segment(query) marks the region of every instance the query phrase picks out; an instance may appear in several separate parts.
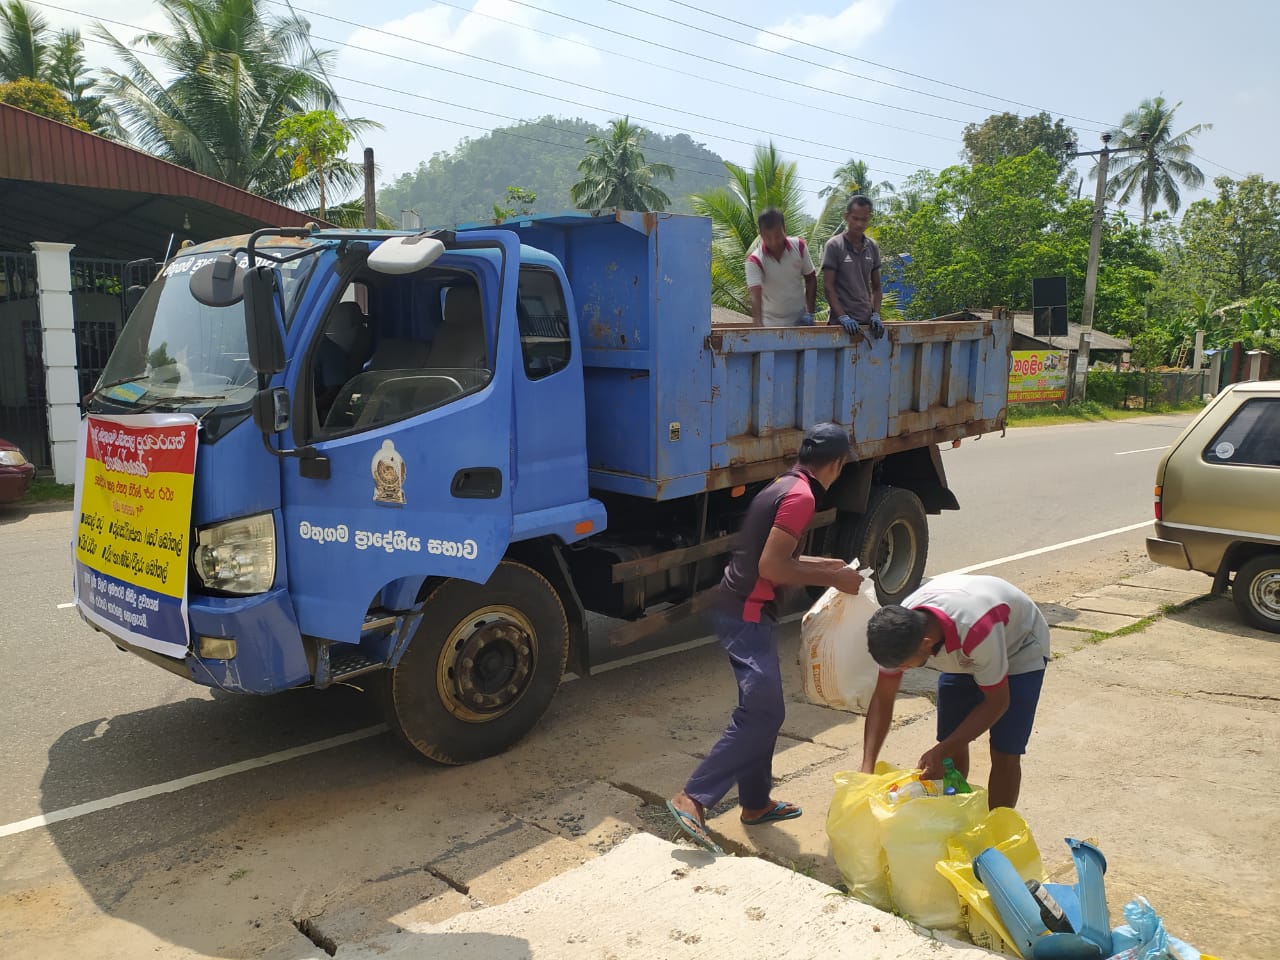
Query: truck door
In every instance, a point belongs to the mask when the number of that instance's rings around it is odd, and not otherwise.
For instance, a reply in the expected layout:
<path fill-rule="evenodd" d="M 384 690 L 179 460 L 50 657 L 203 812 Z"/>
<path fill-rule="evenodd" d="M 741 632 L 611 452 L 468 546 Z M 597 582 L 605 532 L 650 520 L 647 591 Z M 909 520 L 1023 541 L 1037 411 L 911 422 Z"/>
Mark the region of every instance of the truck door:
<path fill-rule="evenodd" d="M 349 642 L 356 640 L 368 606 L 378 592 L 395 580 L 436 576 L 485 583 L 505 553 L 511 535 L 512 371 L 518 367 L 511 295 L 516 288 L 519 249 L 510 233 L 485 231 L 466 244 L 480 249 L 447 253 L 428 268 L 406 275 L 379 274 L 364 266 L 343 282 L 290 370 L 287 383 L 296 397 L 309 397 L 310 422 L 294 424 L 294 441 L 311 444 L 328 462 L 329 477 L 320 479 L 304 460 L 283 463 L 283 507 L 288 584 L 303 634 Z"/>

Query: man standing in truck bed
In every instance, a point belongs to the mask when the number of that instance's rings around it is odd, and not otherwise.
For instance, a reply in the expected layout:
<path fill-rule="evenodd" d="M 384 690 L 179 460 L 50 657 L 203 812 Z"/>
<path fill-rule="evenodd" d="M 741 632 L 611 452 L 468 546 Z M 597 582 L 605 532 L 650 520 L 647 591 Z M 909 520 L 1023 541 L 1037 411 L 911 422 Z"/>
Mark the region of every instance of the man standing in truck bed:
<path fill-rule="evenodd" d="M 865 196 L 856 195 L 848 201 L 844 218 L 846 229 L 826 242 L 823 252 L 822 263 L 824 290 L 830 309 L 830 323 L 840 325 L 852 335 L 860 324 L 867 326 L 875 339 L 883 338 L 885 331 L 879 313 L 882 301 L 881 276 L 881 254 L 877 243 L 865 234 L 873 212 L 873 202 Z"/>
<path fill-rule="evenodd" d="M 737 784 L 742 823 L 754 825 L 796 818 L 803 813 L 798 806 L 771 798 L 773 753 L 785 713 L 783 688 L 774 631 L 776 623 L 775 597 L 778 586 L 827 586 L 856 594 L 863 578 L 841 560 L 799 556 L 800 544 L 820 498 L 840 474 L 850 455 L 850 439 L 844 427 L 824 422 L 806 432 L 794 467 L 755 496 L 737 537 L 719 591 L 714 617 L 717 636 L 728 654 L 737 679 L 740 700 L 727 729 L 678 794 L 666 803 L 683 831 L 711 852 L 721 852 L 706 830 L 705 815 Z"/>
<path fill-rule="evenodd" d="M 804 238 L 786 236 L 784 214 L 776 208 L 767 208 L 757 219 L 761 245 L 746 257 L 745 276 L 751 301 L 754 324 L 769 327 L 812 325 L 816 299 L 816 273 Z"/>

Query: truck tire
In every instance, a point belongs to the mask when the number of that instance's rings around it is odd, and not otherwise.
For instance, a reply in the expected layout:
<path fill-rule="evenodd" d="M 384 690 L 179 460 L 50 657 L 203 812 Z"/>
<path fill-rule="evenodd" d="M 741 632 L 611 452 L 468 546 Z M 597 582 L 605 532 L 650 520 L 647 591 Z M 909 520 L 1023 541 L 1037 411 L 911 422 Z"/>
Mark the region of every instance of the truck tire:
<path fill-rule="evenodd" d="M 1236 573 L 1231 588 L 1232 598 L 1240 615 L 1245 622 L 1259 629 L 1274 633 L 1280 633 L 1280 552 L 1255 556 L 1242 565 Z"/>
<path fill-rule="evenodd" d="M 890 486 L 877 486 L 872 489 L 865 512 L 854 529 L 849 545 L 842 553 L 847 561 L 857 557 L 864 566 L 873 566 L 877 599 L 881 605 L 898 603 L 917 588 L 922 580 L 928 554 L 928 535 L 927 516 L 921 500 L 911 490 Z"/>
<path fill-rule="evenodd" d="M 444 764 L 462 764 L 501 754 L 532 729 L 550 705 L 565 669 L 569 648 L 569 624 L 561 599 L 546 578 L 529 566 L 503 560 L 485 585 L 452 579 L 440 585 L 425 601 L 421 624 L 398 665 L 387 674 L 383 698 L 388 725 L 410 747 L 425 758 Z"/>

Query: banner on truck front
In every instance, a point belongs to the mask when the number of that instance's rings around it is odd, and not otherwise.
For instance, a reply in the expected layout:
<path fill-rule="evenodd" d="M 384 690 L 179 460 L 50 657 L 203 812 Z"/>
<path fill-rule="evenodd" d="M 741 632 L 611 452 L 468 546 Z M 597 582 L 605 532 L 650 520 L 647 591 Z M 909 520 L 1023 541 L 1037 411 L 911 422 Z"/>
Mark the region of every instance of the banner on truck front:
<path fill-rule="evenodd" d="M 187 588 L 198 421 L 188 414 L 151 414 L 122 418 L 92 415 L 85 418 L 80 439 L 83 469 L 76 488 L 76 527 L 74 545 L 75 600 L 84 617 L 118 639 L 177 659 L 186 657 L 188 637 Z"/>
<path fill-rule="evenodd" d="M 1067 351 L 1011 351 L 1010 358 L 1008 397 L 1009 403 L 1027 403 L 1060 401 L 1065 400 L 1069 376 Z"/>

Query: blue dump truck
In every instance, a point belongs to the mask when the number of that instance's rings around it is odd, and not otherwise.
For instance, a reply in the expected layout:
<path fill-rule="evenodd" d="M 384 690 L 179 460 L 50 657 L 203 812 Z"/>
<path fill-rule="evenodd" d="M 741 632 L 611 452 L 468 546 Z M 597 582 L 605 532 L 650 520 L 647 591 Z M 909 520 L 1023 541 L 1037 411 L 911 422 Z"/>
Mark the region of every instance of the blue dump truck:
<path fill-rule="evenodd" d="M 926 515 L 959 507 L 945 480 L 938 445 L 1004 428 L 1010 323 L 966 314 L 894 325 L 880 342 L 849 335 L 839 327 L 772 329 L 712 321 L 709 221 L 697 217 L 612 212 L 537 217 L 431 232 L 273 229 L 187 248 L 161 267 L 137 303 L 85 411 L 74 550 L 77 603 L 84 619 L 123 649 L 198 683 L 256 695 L 361 678 L 382 692 L 390 725 L 416 752 L 440 762 L 461 763 L 500 753 L 533 727 L 550 703 L 565 671 L 590 675 L 589 612 L 617 647 L 650 637 L 705 607 L 751 495 L 791 465 L 805 427 L 829 419 L 848 427 L 855 455 L 807 533 L 807 552 L 873 563 L 882 601 L 901 598 L 921 581 L 927 550 Z"/>

